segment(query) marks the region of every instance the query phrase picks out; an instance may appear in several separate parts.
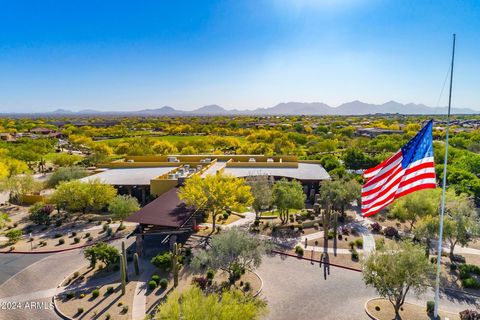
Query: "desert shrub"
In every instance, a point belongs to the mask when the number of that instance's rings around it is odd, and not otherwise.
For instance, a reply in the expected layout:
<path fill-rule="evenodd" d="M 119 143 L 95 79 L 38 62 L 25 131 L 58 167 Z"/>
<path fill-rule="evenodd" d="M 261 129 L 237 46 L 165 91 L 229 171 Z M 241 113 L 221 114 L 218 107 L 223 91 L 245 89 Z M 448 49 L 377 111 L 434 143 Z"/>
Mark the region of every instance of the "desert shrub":
<path fill-rule="evenodd" d="M 379 239 L 375 239 L 375 246 L 377 250 L 378 250 L 382 249 L 385 245 L 385 239 L 383 238 L 377 238 Z"/>
<path fill-rule="evenodd" d="M 110 287 L 107 287 L 106 292 L 108 294 L 110 294 L 114 292 L 114 288 L 112 286 L 108 286 Z"/>
<path fill-rule="evenodd" d="M 295 248 L 295 253 L 300 256 L 303 256 L 304 254 L 304 250 L 301 246 L 297 245 Z"/>
<path fill-rule="evenodd" d="M 164 278 L 160 280 L 159 284 L 162 289 L 166 289 L 168 285 L 168 280 Z"/>
<path fill-rule="evenodd" d="M 471 277 L 461 280 L 462 286 L 465 288 L 480 289 L 480 282 L 474 278 L 472 277 Z"/>
<path fill-rule="evenodd" d="M 208 269 L 206 274 L 206 278 L 209 279 L 213 279 L 215 274 L 215 271 L 212 269 Z"/>
<path fill-rule="evenodd" d="M 73 237 L 77 236 L 77 232 L 72 232 L 71 235 Z"/>
<path fill-rule="evenodd" d="M 248 282 L 245 282 L 244 286 L 244 290 L 247 291 L 249 291 L 251 288 L 251 283 L 247 281 Z"/>
<path fill-rule="evenodd" d="M 165 253 L 157 255 L 151 259 L 151 263 L 156 267 L 164 271 L 169 271 L 171 267 L 172 256 L 172 252 L 165 252 Z"/>
<path fill-rule="evenodd" d="M 71 291 L 70 291 L 66 293 L 66 298 L 68 299 L 72 299 L 75 295 L 75 293 Z"/>
<path fill-rule="evenodd" d="M 65 244 L 65 239 L 61 238 L 60 238 L 58 242 L 59 245 L 61 245 Z"/>
<path fill-rule="evenodd" d="M 355 240 L 355 246 L 358 248 L 363 248 L 363 239 L 361 238 L 359 238 Z"/>
<path fill-rule="evenodd" d="M 74 240 L 75 243 L 79 243 L 80 242 L 80 238 L 79 237 L 75 237 Z"/>
<path fill-rule="evenodd" d="M 468 309 L 461 311 L 459 314 L 461 320 L 480 320 L 480 314 L 479 312 L 474 310 L 469 310 Z"/>
<path fill-rule="evenodd" d="M 105 233 L 109 227 L 108 224 L 104 224 L 102 227 L 102 229 Z"/>
<path fill-rule="evenodd" d="M 205 290 L 207 286 L 208 282 L 208 279 L 203 277 L 194 277 L 192 280 L 192 284 L 198 287 L 203 290 Z"/>
<path fill-rule="evenodd" d="M 428 314 L 432 314 L 434 312 L 435 302 L 433 301 L 427 301 L 426 310 Z"/>
<path fill-rule="evenodd" d="M 87 232 L 84 237 L 86 238 L 90 237 L 91 234 L 88 232 Z"/>
<path fill-rule="evenodd" d="M 82 292 L 79 296 L 80 299 L 84 298 L 85 296 L 84 292 L 83 294 Z"/>
<path fill-rule="evenodd" d="M 22 235 L 22 231 L 18 229 L 11 229 L 5 233 L 5 235 L 8 239 L 8 243 L 11 244 L 18 242 L 21 239 Z"/>
<path fill-rule="evenodd" d="M 55 233 L 54 237 L 56 238 L 60 238 L 64 235 L 61 233 Z"/>
<path fill-rule="evenodd" d="M 190 247 L 186 247 L 185 250 L 185 256 L 191 256 L 192 251 Z"/>
<path fill-rule="evenodd" d="M 371 228 L 373 232 L 380 232 L 382 229 L 381 225 L 377 222 L 375 222 L 371 224 Z"/>
<path fill-rule="evenodd" d="M 355 242 L 354 241 L 350 241 L 348 244 L 351 250 L 353 250 L 355 246 Z"/>
<path fill-rule="evenodd" d="M 77 309 L 77 314 L 80 314 L 84 312 L 84 308 L 80 307 L 78 308 Z"/>
<path fill-rule="evenodd" d="M 457 254 L 456 253 L 453 257 L 453 261 L 456 262 L 461 263 L 465 263 L 466 261 L 465 257 L 461 255 Z"/>
<path fill-rule="evenodd" d="M 230 215 L 226 212 L 224 212 L 223 215 L 222 214 L 224 220 L 227 220 L 229 216 Z"/>
<path fill-rule="evenodd" d="M 92 292 L 92 296 L 93 298 L 97 298 L 99 295 L 100 294 L 99 289 L 94 289 Z"/>
<path fill-rule="evenodd" d="M 54 210 L 53 206 L 44 204 L 45 203 L 38 202 L 31 206 L 29 210 L 30 212 L 29 219 L 34 223 L 38 225 L 42 224 L 47 225 L 51 223 L 51 219 L 50 215 L 53 210 Z"/>
<path fill-rule="evenodd" d="M 106 232 L 107 236 L 112 236 L 113 230 L 111 227 L 108 227 Z"/>
<path fill-rule="evenodd" d="M 90 242 L 93 241 L 93 237 L 91 236 L 89 236 L 87 240 Z"/>
<path fill-rule="evenodd" d="M 329 230 L 328 233 L 328 239 L 331 240 L 334 238 L 334 232 L 331 230 Z"/>
<path fill-rule="evenodd" d="M 126 305 L 122 307 L 122 309 L 121 313 L 125 314 L 128 313 L 129 308 L 128 305 Z"/>
<path fill-rule="evenodd" d="M 158 275 L 153 275 L 151 278 L 151 280 L 155 281 L 157 285 L 159 284 L 160 280 L 160 276 Z"/>
<path fill-rule="evenodd" d="M 154 290 L 157 286 L 157 283 L 155 281 L 151 280 L 148 282 L 148 287 L 150 290 Z"/>
<path fill-rule="evenodd" d="M 384 234 L 384 235 L 391 238 L 398 237 L 398 230 L 395 228 L 391 226 L 388 227 L 383 230 Z"/>
<path fill-rule="evenodd" d="M 376 311 L 380 311 L 381 309 L 379 306 L 375 306 L 375 309 Z"/>
<path fill-rule="evenodd" d="M 357 251 L 354 247 L 351 253 L 351 259 L 355 261 L 359 259 L 359 256 Z"/>

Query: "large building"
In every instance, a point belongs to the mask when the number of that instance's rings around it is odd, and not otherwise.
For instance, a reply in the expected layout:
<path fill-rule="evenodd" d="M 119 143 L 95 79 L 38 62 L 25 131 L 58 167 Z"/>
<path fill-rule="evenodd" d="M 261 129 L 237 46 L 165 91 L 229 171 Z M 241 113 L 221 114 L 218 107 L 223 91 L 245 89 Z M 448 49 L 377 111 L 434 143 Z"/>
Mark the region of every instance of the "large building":
<path fill-rule="evenodd" d="M 276 179 L 294 179 L 299 181 L 303 186 L 308 199 L 313 201 L 314 194 L 318 192 L 321 182 L 325 180 L 330 180 L 330 176 L 318 161 L 299 160 L 294 156 L 227 155 L 174 155 L 170 156 L 130 156 L 120 160 L 101 165 L 95 174 L 81 179 L 85 181 L 97 179 L 103 183 L 115 186 L 120 194 L 129 194 L 138 198 L 144 207 L 129 217 L 128 221 L 140 223 L 137 232 L 137 250 L 142 254 L 144 236 L 160 236 L 166 239 L 172 235 L 179 235 L 189 231 L 196 224 L 195 217 L 195 211 L 185 206 L 178 198 L 177 191 L 184 181 L 194 175 L 206 176 L 219 173 L 242 177 L 265 175 Z"/>

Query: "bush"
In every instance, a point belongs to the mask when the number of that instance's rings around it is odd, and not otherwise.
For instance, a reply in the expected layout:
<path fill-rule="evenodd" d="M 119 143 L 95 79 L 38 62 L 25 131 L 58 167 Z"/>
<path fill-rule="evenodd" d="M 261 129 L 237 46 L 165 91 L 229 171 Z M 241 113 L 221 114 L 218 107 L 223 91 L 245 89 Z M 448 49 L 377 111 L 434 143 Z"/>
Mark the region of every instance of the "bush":
<path fill-rule="evenodd" d="M 80 299 L 84 298 L 85 296 L 84 292 L 83 294 L 82 292 L 79 296 Z"/>
<path fill-rule="evenodd" d="M 191 256 L 192 251 L 190 247 L 186 247 L 188 248 L 185 248 L 185 256 Z"/>
<path fill-rule="evenodd" d="M 334 232 L 331 230 L 329 230 L 328 233 L 328 239 L 331 240 L 334 238 Z"/>
<path fill-rule="evenodd" d="M 53 210 L 53 206 L 49 205 L 46 205 L 40 202 L 38 202 L 31 207 L 29 211 L 30 211 L 29 219 L 34 223 L 38 225 L 47 225 L 51 223 L 51 219 L 50 215 Z"/>
<path fill-rule="evenodd" d="M 206 274 L 206 278 L 209 279 L 213 279 L 215 274 L 215 271 L 212 269 L 208 269 Z"/>
<path fill-rule="evenodd" d="M 248 282 L 245 282 L 244 289 L 245 291 L 249 291 L 251 289 L 251 285 L 250 282 L 246 281 Z"/>
<path fill-rule="evenodd" d="M 467 310 L 469 309 L 462 311 L 459 314 L 461 320 L 480 320 L 480 314 L 478 311 L 472 310 Z"/>
<path fill-rule="evenodd" d="M 108 227 L 106 232 L 107 236 L 110 236 L 108 237 L 112 236 L 113 231 L 111 227 Z"/>
<path fill-rule="evenodd" d="M 314 223 L 313 226 L 315 229 L 319 229 L 319 224 L 318 223 Z"/>
<path fill-rule="evenodd" d="M 348 244 L 351 250 L 353 250 L 355 246 L 355 242 L 354 241 L 350 241 Z"/>
<path fill-rule="evenodd" d="M 89 238 L 91 234 L 88 232 L 87 232 L 84 237 L 87 238 Z"/>
<path fill-rule="evenodd" d="M 359 238 L 355 240 L 355 246 L 358 248 L 363 248 L 363 239 L 361 238 Z"/>
<path fill-rule="evenodd" d="M 63 222 L 62 219 L 59 219 L 55 221 L 55 225 L 56 227 L 60 227 L 61 226 Z"/>
<path fill-rule="evenodd" d="M 60 238 L 64 235 L 61 233 L 55 233 L 54 237 L 56 238 Z"/>
<path fill-rule="evenodd" d="M 65 239 L 61 238 L 60 238 L 58 242 L 59 245 L 61 245 L 65 244 Z"/>
<path fill-rule="evenodd" d="M 351 253 L 351 259 L 355 261 L 359 259 L 359 257 L 358 253 L 355 248 L 354 248 Z"/>
<path fill-rule="evenodd" d="M 110 320 L 111 319 L 111 315 L 110 314 L 106 314 L 105 319 L 106 320 Z"/>
<path fill-rule="evenodd" d="M 129 308 L 128 305 L 126 305 L 122 307 L 122 309 L 121 313 L 125 314 L 128 313 Z"/>
<path fill-rule="evenodd" d="M 164 278 L 160 280 L 159 284 L 162 289 L 166 289 L 168 285 L 168 280 Z"/>
<path fill-rule="evenodd" d="M 377 222 L 375 222 L 371 224 L 371 228 L 373 232 L 380 232 L 382 230 L 382 226 Z"/>
<path fill-rule="evenodd" d="M 114 292 L 114 288 L 112 286 L 108 286 L 110 287 L 107 287 L 106 292 L 108 294 L 110 294 Z"/>
<path fill-rule="evenodd" d="M 93 241 L 93 237 L 89 236 L 87 240 L 90 242 Z"/>
<path fill-rule="evenodd" d="M 228 219 L 229 215 L 227 212 L 224 212 L 223 215 L 223 219 L 226 220 Z"/>
<path fill-rule="evenodd" d="M 102 227 L 102 229 L 105 233 L 109 227 L 108 224 L 104 224 Z"/>
<path fill-rule="evenodd" d="M 11 229 L 5 233 L 5 235 L 8 239 L 8 243 L 11 244 L 18 242 L 21 239 L 22 235 L 22 231 L 18 229 Z"/>
<path fill-rule="evenodd" d="M 297 245 L 295 248 L 295 253 L 299 256 L 303 256 L 304 254 L 304 250 L 301 246 Z"/>
<path fill-rule="evenodd" d="M 385 245 L 385 239 L 383 238 L 377 238 L 379 239 L 375 239 L 375 248 L 378 250 L 382 249 Z"/>
<path fill-rule="evenodd" d="M 462 286 L 465 288 L 480 289 L 480 282 L 474 278 L 472 277 L 471 277 L 461 280 Z"/>
<path fill-rule="evenodd" d="M 427 306 L 426 310 L 428 314 L 433 314 L 435 305 L 435 302 L 433 301 L 427 301 Z"/>
<path fill-rule="evenodd" d="M 77 232 L 72 232 L 71 235 L 72 237 L 76 237 L 77 236 Z"/>
<path fill-rule="evenodd" d="M 84 308 L 80 307 L 78 308 L 77 309 L 77 314 L 80 314 L 84 312 Z"/>
<path fill-rule="evenodd" d="M 92 292 L 92 296 L 93 298 L 97 298 L 99 295 L 100 294 L 99 289 L 94 289 Z"/>
<path fill-rule="evenodd" d="M 150 290 L 154 290 L 157 286 L 157 283 L 155 281 L 151 280 L 148 282 L 148 287 Z"/>
<path fill-rule="evenodd" d="M 384 235 L 391 238 L 398 237 L 398 230 L 395 228 L 391 226 L 388 227 L 383 230 L 384 234 Z"/>
<path fill-rule="evenodd" d="M 203 277 L 194 277 L 192 280 L 192 284 L 198 287 L 202 290 L 205 290 L 207 286 L 208 282 L 208 279 Z"/>
<path fill-rule="evenodd" d="M 79 243 L 80 242 L 80 238 L 79 237 L 75 237 L 74 240 L 75 243 Z"/>
<path fill-rule="evenodd" d="M 153 275 L 151 278 L 151 280 L 156 282 L 157 286 L 159 284 L 160 280 L 160 276 L 158 275 Z"/>
<path fill-rule="evenodd" d="M 164 271 L 169 271 L 171 267 L 172 256 L 172 252 L 166 252 L 164 253 L 156 256 L 151 259 L 151 263 L 156 267 Z"/>
<path fill-rule="evenodd" d="M 461 255 L 457 254 L 456 253 L 453 257 L 453 261 L 456 262 L 461 263 L 465 263 L 466 261 L 465 257 Z"/>
<path fill-rule="evenodd" d="M 71 291 L 70 291 L 66 293 L 66 298 L 68 299 L 72 299 L 75 295 L 75 293 Z"/>

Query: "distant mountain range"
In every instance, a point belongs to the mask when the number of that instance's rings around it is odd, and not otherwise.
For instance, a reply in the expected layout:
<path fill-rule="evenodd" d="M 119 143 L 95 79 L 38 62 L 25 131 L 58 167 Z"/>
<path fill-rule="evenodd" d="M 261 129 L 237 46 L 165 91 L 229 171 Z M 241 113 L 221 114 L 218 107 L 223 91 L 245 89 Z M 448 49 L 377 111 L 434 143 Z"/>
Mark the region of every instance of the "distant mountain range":
<path fill-rule="evenodd" d="M 318 102 L 305 103 L 303 102 L 294 102 L 280 103 L 272 107 L 266 108 L 259 108 L 252 110 L 229 110 L 217 105 L 207 105 L 194 110 L 188 111 L 178 109 L 168 106 L 152 109 L 143 109 L 135 111 L 101 111 L 88 109 L 75 112 L 67 110 L 60 109 L 50 112 L 43 112 L 26 114 L 12 113 L 3 113 L 4 116 L 10 115 L 39 116 L 99 116 L 103 115 L 136 116 L 215 116 L 238 115 L 358 115 L 381 114 L 426 114 L 437 115 L 446 114 L 448 107 L 431 107 L 421 104 L 402 104 L 394 101 L 390 101 L 380 105 L 374 104 L 370 104 L 359 101 L 352 101 L 341 105 L 337 107 L 332 107 L 326 104 Z M 479 114 L 480 111 L 467 108 L 452 108 L 452 114 Z"/>

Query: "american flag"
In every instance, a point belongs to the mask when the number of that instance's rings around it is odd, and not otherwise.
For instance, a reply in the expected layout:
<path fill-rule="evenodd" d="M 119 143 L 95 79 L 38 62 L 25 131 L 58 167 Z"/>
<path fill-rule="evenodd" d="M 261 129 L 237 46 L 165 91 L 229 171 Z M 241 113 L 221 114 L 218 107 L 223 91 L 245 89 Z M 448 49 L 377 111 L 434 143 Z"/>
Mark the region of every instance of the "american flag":
<path fill-rule="evenodd" d="M 362 187 L 362 215 L 365 217 L 370 216 L 375 214 L 398 198 L 413 192 L 424 189 L 435 188 L 436 184 L 432 140 L 432 120 L 430 120 L 413 139 L 412 139 L 391 157 L 373 168 L 368 169 L 364 173 L 365 183 Z"/>

